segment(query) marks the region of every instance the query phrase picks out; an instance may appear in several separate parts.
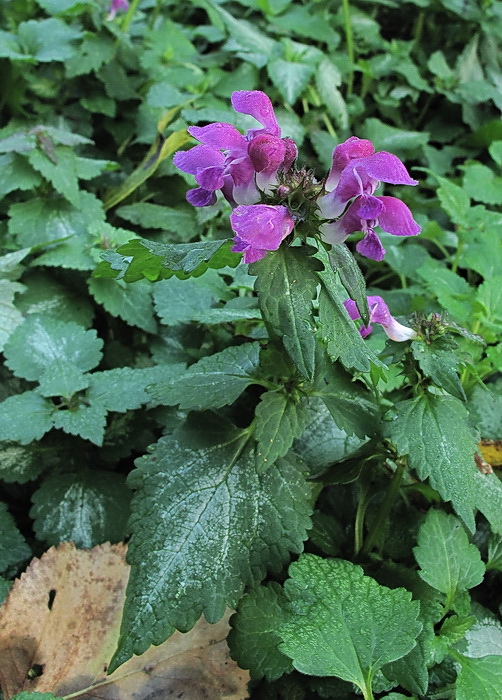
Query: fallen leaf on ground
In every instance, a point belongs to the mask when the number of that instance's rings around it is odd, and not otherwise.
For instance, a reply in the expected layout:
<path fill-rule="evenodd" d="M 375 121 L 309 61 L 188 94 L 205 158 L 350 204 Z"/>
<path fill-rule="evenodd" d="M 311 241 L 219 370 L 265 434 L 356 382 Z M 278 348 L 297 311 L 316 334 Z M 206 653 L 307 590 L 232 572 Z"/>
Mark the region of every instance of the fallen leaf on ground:
<path fill-rule="evenodd" d="M 126 546 L 105 544 L 89 550 L 78 550 L 69 542 L 50 549 L 39 559 L 34 559 L 26 571 L 15 583 L 6 602 L 0 609 L 0 686 L 6 700 L 24 690 L 54 693 L 58 696 L 70 695 L 77 700 L 158 700 L 181 697 L 185 700 L 244 700 L 247 696 L 248 673 L 239 669 L 229 656 L 226 640 L 230 610 L 218 624 L 210 625 L 201 618 L 193 630 L 185 634 L 176 633 L 162 645 L 150 648 L 144 655 L 132 658 L 110 676 L 106 676 L 107 665 L 116 647 L 129 570 L 125 560 Z"/>

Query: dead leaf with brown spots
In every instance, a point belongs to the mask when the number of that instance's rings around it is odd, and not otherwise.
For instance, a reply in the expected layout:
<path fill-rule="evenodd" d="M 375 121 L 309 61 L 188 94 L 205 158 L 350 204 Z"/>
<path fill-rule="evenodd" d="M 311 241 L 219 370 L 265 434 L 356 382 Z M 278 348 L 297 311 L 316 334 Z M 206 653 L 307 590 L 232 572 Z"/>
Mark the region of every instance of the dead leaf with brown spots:
<path fill-rule="evenodd" d="M 16 581 L 5 603 L 0 609 L 0 685 L 6 700 L 22 690 L 48 692 L 81 700 L 160 700 L 178 698 L 185 700 L 244 700 L 247 696 L 248 673 L 239 669 L 229 656 L 226 640 L 230 610 L 218 624 L 210 625 L 201 618 L 193 630 L 185 634 L 177 632 L 162 645 L 150 648 L 144 655 L 132 658 L 110 676 L 106 676 L 107 665 L 116 647 L 129 570 L 125 560 L 126 546 L 105 544 L 89 550 L 77 550 L 72 543 L 63 543 L 32 562 L 25 573 Z"/>

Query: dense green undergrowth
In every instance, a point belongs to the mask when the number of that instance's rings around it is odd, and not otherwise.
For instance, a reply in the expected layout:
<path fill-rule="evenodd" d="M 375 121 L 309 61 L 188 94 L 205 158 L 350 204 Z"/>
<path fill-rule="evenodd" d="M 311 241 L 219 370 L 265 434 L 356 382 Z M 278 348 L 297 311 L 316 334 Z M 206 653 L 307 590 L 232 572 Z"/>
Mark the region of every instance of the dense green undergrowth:
<path fill-rule="evenodd" d="M 272 0 L 131 1 L 129 11 L 107 21 L 107 4 L 98 0 L 11 0 L 1 5 L 0 256 L 0 441 L 0 590 L 4 594 L 32 557 L 67 539 L 82 547 L 130 539 L 131 578 L 115 665 L 165 640 L 174 630 L 188 631 L 202 614 L 215 623 L 229 604 L 236 609 L 229 641 L 232 656 L 251 673 L 250 698 L 340 698 L 496 700 L 500 695 L 502 632 L 498 619 L 502 541 L 502 489 L 496 470 L 473 457 L 479 442 L 502 439 L 502 173 L 501 68 L 502 2 L 491 0 L 353 0 L 349 2 Z M 173 167 L 173 152 L 194 145 L 185 128 L 221 120 L 249 129 L 255 121 L 229 108 L 234 90 L 263 90 L 271 97 L 282 131 L 299 145 L 299 161 L 323 178 L 336 145 L 353 134 L 399 156 L 420 184 L 417 188 L 387 188 L 404 199 L 423 230 L 417 238 L 381 235 L 387 252 L 382 263 L 355 255 L 370 294 L 384 296 L 393 315 L 419 330 L 419 340 L 395 344 L 377 328 L 364 342 L 341 308 L 347 286 L 364 297 L 361 280 L 332 271 L 321 249 L 282 247 L 248 268 L 230 248 L 229 204 L 193 209 L 184 198 L 194 179 Z M 291 305 L 282 303 L 292 278 L 303 282 Z"/>

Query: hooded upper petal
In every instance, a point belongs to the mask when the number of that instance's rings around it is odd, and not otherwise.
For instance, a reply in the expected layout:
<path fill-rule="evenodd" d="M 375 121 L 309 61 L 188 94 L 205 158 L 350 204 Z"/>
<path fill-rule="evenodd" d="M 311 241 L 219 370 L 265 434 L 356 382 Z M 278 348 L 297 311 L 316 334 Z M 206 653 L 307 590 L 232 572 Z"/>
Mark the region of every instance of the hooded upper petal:
<path fill-rule="evenodd" d="M 280 136 L 280 128 L 278 124 L 270 98 L 263 91 L 235 91 L 231 97 L 232 105 L 237 112 L 253 116 L 256 120 L 262 124 L 269 133 L 276 136 Z"/>
<path fill-rule="evenodd" d="M 246 140 L 243 135 L 239 132 L 235 126 L 225 123 L 215 122 L 202 127 L 192 126 L 187 129 L 188 133 L 203 144 L 219 150 L 227 151 L 225 150 L 241 149 L 245 151 L 247 146 Z"/>
<path fill-rule="evenodd" d="M 334 148 L 333 155 L 332 165 L 326 181 L 326 190 L 331 191 L 335 188 L 339 181 L 341 173 L 351 159 L 366 157 L 374 153 L 374 148 L 371 141 L 353 136 Z"/>
<path fill-rule="evenodd" d="M 368 305 L 370 312 L 370 324 L 367 326 L 361 326 L 360 331 L 362 337 L 366 337 L 372 330 L 371 323 L 379 323 L 383 328 L 388 337 L 396 341 L 404 341 L 416 337 L 416 332 L 412 329 L 401 324 L 391 315 L 387 305 L 383 298 L 377 295 L 367 296 Z M 354 300 L 348 299 L 343 303 L 351 319 L 356 320 L 361 317 Z"/>

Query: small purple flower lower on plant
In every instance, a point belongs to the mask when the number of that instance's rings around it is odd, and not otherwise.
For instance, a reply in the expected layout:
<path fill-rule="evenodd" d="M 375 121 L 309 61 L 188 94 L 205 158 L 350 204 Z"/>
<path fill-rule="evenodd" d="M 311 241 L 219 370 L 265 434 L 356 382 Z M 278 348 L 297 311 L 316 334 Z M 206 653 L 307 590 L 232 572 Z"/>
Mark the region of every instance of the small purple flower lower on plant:
<path fill-rule="evenodd" d="M 238 206 L 232 213 L 230 217 L 231 224 L 235 234 L 232 252 L 244 252 L 243 261 L 249 263 L 262 259 L 269 251 L 277 250 L 284 238 L 292 232 L 294 225 L 294 221 L 288 209 L 284 206 L 277 206 L 256 204 L 248 206 L 244 205 Z"/>
<path fill-rule="evenodd" d="M 113 20 L 119 10 L 127 11 L 129 5 L 128 0 L 111 0 L 109 9 L 109 13 L 107 17 L 109 21 Z"/>
<path fill-rule="evenodd" d="M 418 335 L 414 330 L 399 323 L 390 313 L 387 305 L 383 299 L 379 296 L 367 296 L 370 314 L 369 325 L 363 326 L 359 329 L 360 335 L 364 338 L 372 332 L 372 323 L 379 323 L 383 328 L 388 337 L 395 341 L 406 341 L 414 338 Z M 351 319 L 356 320 L 360 318 L 360 314 L 354 301 L 349 298 L 343 303 Z"/>

